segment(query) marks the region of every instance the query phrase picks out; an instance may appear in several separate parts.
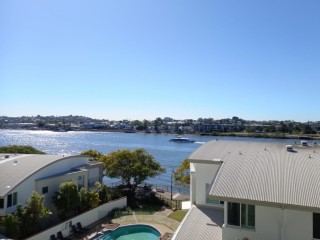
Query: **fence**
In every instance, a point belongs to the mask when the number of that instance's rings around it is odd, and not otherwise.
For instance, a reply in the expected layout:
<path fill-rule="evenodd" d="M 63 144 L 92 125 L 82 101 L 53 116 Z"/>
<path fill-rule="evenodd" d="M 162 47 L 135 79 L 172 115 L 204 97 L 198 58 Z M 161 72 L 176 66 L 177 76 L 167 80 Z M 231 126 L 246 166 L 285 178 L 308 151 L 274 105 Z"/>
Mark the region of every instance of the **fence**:
<path fill-rule="evenodd" d="M 179 185 L 180 186 L 174 185 L 172 187 L 173 192 L 176 193 L 178 193 L 177 192 L 185 195 L 189 195 L 190 193 L 190 188 L 188 187 L 186 187 Z M 154 184 L 149 184 L 144 182 L 139 185 L 147 185 L 151 187 L 153 189 L 162 189 L 167 192 L 170 192 L 171 190 L 171 186 L 167 185 L 166 186 Z M 118 181 L 116 182 L 108 183 L 107 186 L 112 188 L 117 187 L 123 185 L 123 183 L 122 181 Z"/>
<path fill-rule="evenodd" d="M 28 238 L 28 239 L 37 240 L 41 240 L 50 239 L 50 236 L 54 234 L 54 235 L 59 231 L 61 231 L 63 235 L 67 235 L 67 236 L 71 234 L 71 226 L 77 222 L 81 222 L 83 226 L 87 226 L 93 223 L 106 216 L 112 209 L 117 208 L 122 208 L 127 206 L 127 199 L 128 198 L 124 197 L 117 200 L 106 203 L 86 212 L 72 218 L 64 221 L 54 226 Z"/>

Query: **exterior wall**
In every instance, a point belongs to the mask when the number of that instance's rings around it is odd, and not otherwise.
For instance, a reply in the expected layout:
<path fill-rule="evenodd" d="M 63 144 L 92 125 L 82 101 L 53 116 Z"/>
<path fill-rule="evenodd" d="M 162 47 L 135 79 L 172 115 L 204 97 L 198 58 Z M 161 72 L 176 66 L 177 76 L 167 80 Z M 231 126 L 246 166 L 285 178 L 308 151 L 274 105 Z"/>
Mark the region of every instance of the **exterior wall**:
<path fill-rule="evenodd" d="M 11 213 L 15 211 L 18 204 L 22 204 L 22 206 L 25 206 L 28 199 L 29 199 L 32 192 L 35 188 L 34 183 L 34 179 L 30 178 L 28 178 L 21 184 L 14 188 L 5 196 L 4 207 L 4 215 Z M 17 205 L 12 206 L 8 208 L 7 207 L 7 199 L 8 195 L 15 193 L 13 192 L 17 192 Z"/>
<path fill-rule="evenodd" d="M 255 230 L 246 229 L 234 226 L 227 226 L 227 207 L 225 207 L 225 223 L 222 229 L 222 240 L 233 240 L 237 239 L 241 240 L 242 238 L 247 237 L 251 240 L 255 239 L 264 240 L 291 240 L 312 239 L 313 231 L 312 233 L 313 223 L 312 212 L 308 212 L 293 210 L 284 209 L 269 207 L 260 206 L 256 206 L 255 211 Z"/>
<path fill-rule="evenodd" d="M 94 167 L 96 168 L 92 168 L 88 169 L 88 183 L 90 187 L 94 186 L 94 183 L 98 182 L 99 180 L 101 183 L 100 178 L 100 170 L 98 166 Z"/>
<path fill-rule="evenodd" d="M 48 165 L 25 180 L 10 191 L 7 195 L 17 192 L 17 204 L 22 204 L 22 206 L 25 206 L 27 201 L 30 197 L 32 191 L 36 190 L 36 183 L 35 183 L 37 179 L 43 179 L 50 176 L 59 175 L 64 172 L 69 171 L 73 168 L 77 168 L 85 166 L 88 162 L 88 158 L 83 156 L 72 156 L 74 157 L 69 157 L 58 161 Z M 0 212 L 1 216 L 14 212 L 16 209 L 17 205 L 12 206 L 6 209 L 7 203 L 7 196 L 5 196 L 4 201 L 4 208 Z M 41 189 L 40 191 L 39 193 L 41 193 Z"/>
<path fill-rule="evenodd" d="M 71 228 L 72 225 L 78 223 L 76 222 L 81 222 L 82 226 L 85 227 L 93 223 L 106 216 L 109 212 L 115 208 L 123 208 L 127 206 L 127 198 L 125 197 L 111 202 L 109 202 L 91 210 L 77 216 L 61 223 L 36 235 L 34 235 L 27 239 L 38 240 L 49 239 L 52 234 L 56 235 L 58 231 L 61 231 L 63 235 L 69 236 L 72 233 Z"/>
<path fill-rule="evenodd" d="M 48 178 L 37 180 L 35 182 L 35 191 L 45 196 L 45 204 L 49 209 L 53 210 L 55 209 L 54 205 L 52 201 L 52 197 L 53 197 L 55 192 L 58 191 L 60 184 L 67 181 L 71 181 L 73 180 L 77 183 L 79 184 L 78 177 L 81 177 L 83 183 L 85 183 L 83 185 L 86 189 L 88 186 L 88 172 L 87 170 L 83 170 L 81 171 L 73 172 L 62 175 L 50 177 Z M 44 187 L 48 187 L 48 192 L 46 193 L 42 193 L 42 188 Z"/>
<path fill-rule="evenodd" d="M 210 184 L 211 185 L 213 180 L 215 177 L 218 170 L 220 166 L 220 164 L 216 164 L 208 163 L 210 164 L 198 163 L 192 163 L 194 164 L 195 172 L 196 183 L 195 184 L 195 189 L 193 188 L 192 190 L 196 198 L 191 200 L 197 204 L 203 205 L 206 205 L 206 184 Z M 193 182 L 192 185 L 193 187 Z"/>
<path fill-rule="evenodd" d="M 195 172 L 191 172 L 190 175 L 190 197 L 191 205 L 194 204 L 195 204 L 196 200 L 196 174 Z M 191 164 L 193 164 L 192 162 Z"/>
<path fill-rule="evenodd" d="M 313 213 L 311 212 L 306 212 L 290 210 L 287 210 L 285 216 L 285 224 L 284 226 L 285 230 L 284 235 L 285 239 L 312 239 L 313 233 Z"/>

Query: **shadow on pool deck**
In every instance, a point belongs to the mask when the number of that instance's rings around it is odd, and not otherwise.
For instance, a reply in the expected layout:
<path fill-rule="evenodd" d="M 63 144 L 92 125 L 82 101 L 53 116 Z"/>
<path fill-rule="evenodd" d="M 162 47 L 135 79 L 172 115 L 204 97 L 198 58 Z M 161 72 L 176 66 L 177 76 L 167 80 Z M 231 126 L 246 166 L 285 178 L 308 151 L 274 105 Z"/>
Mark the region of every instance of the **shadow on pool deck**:
<path fill-rule="evenodd" d="M 75 239 L 91 239 L 106 230 L 112 230 L 120 226 L 135 224 L 144 224 L 149 225 L 155 228 L 160 232 L 161 236 L 165 236 L 168 237 L 177 229 L 180 223 L 173 219 L 166 217 L 173 211 L 169 209 L 165 209 L 167 210 L 159 211 L 152 215 L 141 215 L 135 214 L 116 217 L 118 218 L 110 219 L 104 218 L 88 226 L 89 230 L 86 234 L 78 235 L 72 235 L 68 237 Z M 171 238 L 164 238 L 167 239 Z"/>

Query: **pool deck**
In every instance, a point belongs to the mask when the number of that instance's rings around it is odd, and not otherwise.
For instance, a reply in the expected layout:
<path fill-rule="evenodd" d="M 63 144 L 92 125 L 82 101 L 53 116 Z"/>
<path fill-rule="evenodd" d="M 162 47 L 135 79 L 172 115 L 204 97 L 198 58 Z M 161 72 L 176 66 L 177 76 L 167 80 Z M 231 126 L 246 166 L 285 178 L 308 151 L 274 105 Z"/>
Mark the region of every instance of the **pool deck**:
<path fill-rule="evenodd" d="M 72 235 L 68 238 L 86 240 L 91 239 L 96 236 L 102 233 L 103 231 L 116 229 L 117 227 L 122 226 L 134 224 L 144 224 L 149 225 L 157 229 L 163 237 L 163 239 L 170 239 L 170 237 L 178 227 L 180 222 L 167 217 L 173 211 L 169 209 L 165 209 L 165 210 L 157 212 L 152 215 L 139 215 L 134 213 L 131 215 L 126 215 L 111 219 L 103 219 L 96 222 L 88 226 L 85 226 L 89 229 L 87 232 L 80 235 Z"/>

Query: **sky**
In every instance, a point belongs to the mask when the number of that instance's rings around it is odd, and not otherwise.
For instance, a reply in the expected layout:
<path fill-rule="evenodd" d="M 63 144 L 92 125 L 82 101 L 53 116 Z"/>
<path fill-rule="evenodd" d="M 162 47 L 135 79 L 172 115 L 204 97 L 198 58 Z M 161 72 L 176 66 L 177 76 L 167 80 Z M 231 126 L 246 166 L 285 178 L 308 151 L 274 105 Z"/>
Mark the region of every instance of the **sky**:
<path fill-rule="evenodd" d="M 171 117 L 175 119 L 186 119 L 211 118 L 216 119 L 238 117 L 249 120 L 290 120 L 303 122 L 320 120 L 319 104 L 320 100 L 320 0 L 270 0 L 266 1 L 248 0 L 115 0 L 111 1 L 99 0 L 86 1 L 78 0 L 31 0 L 27 1 L 0 0 L 0 116 L 79 115 L 102 119 L 117 120 L 154 119 L 158 117 Z"/>

